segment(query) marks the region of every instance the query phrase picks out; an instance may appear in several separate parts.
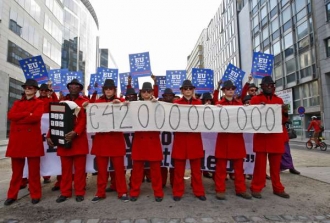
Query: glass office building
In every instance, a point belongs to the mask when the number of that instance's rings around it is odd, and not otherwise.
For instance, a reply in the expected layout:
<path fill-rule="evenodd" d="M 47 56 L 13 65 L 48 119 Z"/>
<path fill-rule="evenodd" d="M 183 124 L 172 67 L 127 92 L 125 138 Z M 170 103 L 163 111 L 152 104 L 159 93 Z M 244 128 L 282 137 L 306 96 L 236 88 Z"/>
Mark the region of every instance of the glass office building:
<path fill-rule="evenodd" d="M 74 71 L 80 70 L 84 72 L 86 80 L 89 74 L 95 72 L 98 61 L 98 22 L 96 14 L 92 6 L 88 0 L 0 0 L 0 75 L 1 79 L 0 86 L 0 140 L 6 139 L 9 129 L 9 124 L 7 121 L 7 113 L 15 100 L 21 98 L 22 89 L 21 85 L 25 82 L 25 78 L 19 64 L 19 60 L 34 56 L 41 55 L 48 69 L 67 68 Z"/>

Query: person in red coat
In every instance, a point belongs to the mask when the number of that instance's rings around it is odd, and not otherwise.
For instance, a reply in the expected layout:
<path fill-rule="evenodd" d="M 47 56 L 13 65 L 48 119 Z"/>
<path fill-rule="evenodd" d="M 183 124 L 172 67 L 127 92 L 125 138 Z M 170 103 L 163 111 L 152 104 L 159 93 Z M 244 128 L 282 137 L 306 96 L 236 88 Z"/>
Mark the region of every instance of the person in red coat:
<path fill-rule="evenodd" d="M 39 95 L 38 99 L 42 100 L 44 104 L 44 113 L 49 113 L 49 104 L 52 102 L 57 102 L 59 101 L 57 96 L 55 92 L 51 89 L 50 85 L 44 83 L 40 85 L 39 91 Z M 51 182 L 50 180 L 50 176 L 43 176 L 44 182 L 46 184 Z"/>
<path fill-rule="evenodd" d="M 320 124 L 320 122 L 318 121 L 316 116 L 312 116 L 312 120 L 309 125 L 307 129 L 307 131 L 310 131 L 313 127 L 314 131 L 313 137 L 316 145 L 315 148 L 319 147 L 319 135 L 321 131 Z"/>
<path fill-rule="evenodd" d="M 285 151 L 284 146 L 284 140 L 283 133 L 255 133 L 253 141 L 253 149 L 256 154 L 254 171 L 253 178 L 251 184 L 251 193 L 253 197 L 257 198 L 261 198 L 261 192 L 265 185 L 266 181 L 266 173 L 267 155 L 269 160 L 270 170 L 270 176 L 272 183 L 273 193 L 283 198 L 289 198 L 290 196 L 283 190 L 285 189 L 280 180 L 280 166 L 282 155 Z M 270 76 L 266 76 L 262 79 L 261 86 L 262 92 L 255 96 L 253 96 L 250 102 L 251 105 L 270 104 L 277 104 L 282 105 L 284 104 L 282 99 L 274 94 L 275 90 L 275 83 Z"/>
<path fill-rule="evenodd" d="M 113 167 L 115 174 L 114 174 L 116 186 L 116 190 L 118 194 L 118 198 L 125 202 L 129 201 L 127 193 L 127 188 L 125 174 L 124 161 L 124 157 L 126 154 L 126 149 L 125 140 L 122 132 L 101 132 L 95 134 L 92 147 L 91 154 L 96 155 L 97 168 L 98 172 L 97 179 L 97 191 L 95 196 L 92 200 L 93 203 L 95 203 L 106 197 L 106 189 L 108 177 L 109 156 Z M 121 101 L 116 95 L 116 87 L 114 81 L 111 79 L 106 79 L 102 89 L 103 89 L 103 94 L 95 103 L 108 103 L 110 102 L 115 103 L 119 103 L 125 101 L 123 100 Z"/>
<path fill-rule="evenodd" d="M 162 187 L 161 166 L 161 162 L 163 158 L 162 148 L 160 140 L 160 132 L 156 131 L 141 132 L 137 131 L 134 134 L 132 145 L 132 154 L 133 166 L 131 179 L 130 200 L 132 201 L 136 201 L 140 193 L 140 185 L 141 187 L 144 171 L 144 165 L 146 161 L 149 161 L 151 176 L 151 182 L 154 193 L 155 201 L 160 203 L 163 199 L 164 194 Z M 154 101 L 158 101 L 154 98 L 153 94 L 153 90 L 154 91 L 150 82 L 144 82 L 141 90 L 140 91 L 143 100 L 147 101 L 149 100 Z"/>
<path fill-rule="evenodd" d="M 39 89 L 37 81 L 28 78 L 23 85 L 25 96 L 20 100 L 15 101 L 8 113 L 8 119 L 11 123 L 9 137 L 9 141 L 6 153 L 6 157 L 11 157 L 12 167 L 12 176 L 5 203 L 3 204 L 7 206 L 10 205 L 16 201 L 20 187 L 25 163 L 25 159 L 27 157 L 29 177 L 29 188 L 32 204 L 38 204 L 41 198 L 40 169 L 40 157 L 44 155 L 44 151 L 41 133 L 41 119 L 43 112 L 43 102 L 36 97 L 35 95 L 38 89 Z"/>
<path fill-rule="evenodd" d="M 65 98 L 66 100 L 74 102 L 81 108 L 80 112 L 74 117 L 74 129 L 65 135 L 65 140 L 69 142 L 71 141 L 72 145 L 70 149 L 65 148 L 59 144 L 57 150 L 57 154 L 61 160 L 62 176 L 60 188 L 61 194 L 55 202 L 60 203 L 65 201 L 72 196 L 72 180 L 74 182 L 74 189 L 76 197 L 76 201 L 80 202 L 84 200 L 85 191 L 86 183 L 86 155 L 89 153 L 87 136 L 86 129 L 86 112 L 83 108 L 84 104 L 89 101 L 78 94 L 83 90 L 83 86 L 77 79 L 73 79 L 67 86 L 69 93 Z M 54 145 L 50 137 L 49 131 L 47 137 L 47 142 L 49 146 L 54 146 Z M 74 179 L 72 179 L 72 171 L 74 167 Z"/>
<path fill-rule="evenodd" d="M 216 162 L 215 181 L 216 198 L 220 200 L 225 200 L 225 193 L 226 187 L 225 183 L 227 172 L 227 161 L 230 160 L 233 162 L 234 172 L 234 179 L 236 195 L 246 199 L 252 199 L 251 195 L 246 191 L 243 163 L 244 159 L 246 156 L 246 152 L 244 140 L 242 133 L 218 133 L 216 142 L 215 151 Z M 243 105 L 241 101 L 234 99 L 234 95 L 236 87 L 230 80 L 224 82 L 222 89 L 224 95 L 222 99 L 215 104 L 218 106 L 236 106 Z"/>
<path fill-rule="evenodd" d="M 192 179 L 191 183 L 194 195 L 199 199 L 203 201 L 206 200 L 204 188 L 202 181 L 201 166 L 201 160 L 204 156 L 203 146 L 202 142 L 201 133 L 176 132 L 174 136 L 173 148 L 171 156 L 174 161 L 174 171 L 173 196 L 174 201 L 180 201 L 184 193 L 184 177 L 186 162 L 187 159 L 190 159 L 190 163 Z M 180 99 L 173 102 L 179 104 L 201 105 L 203 103 L 198 99 L 194 99 L 194 90 L 195 88 L 192 84 L 190 80 L 184 80 L 180 89 L 183 97 Z"/>

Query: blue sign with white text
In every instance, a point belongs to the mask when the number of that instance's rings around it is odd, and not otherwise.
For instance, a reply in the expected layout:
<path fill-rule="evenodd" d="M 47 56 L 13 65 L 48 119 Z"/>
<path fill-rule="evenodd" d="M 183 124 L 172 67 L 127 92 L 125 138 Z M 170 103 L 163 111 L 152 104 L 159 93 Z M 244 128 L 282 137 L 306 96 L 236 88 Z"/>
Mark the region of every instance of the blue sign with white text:
<path fill-rule="evenodd" d="M 33 79 L 37 81 L 39 83 L 37 84 L 47 83 L 49 79 L 48 77 L 48 73 L 44 62 L 43 61 L 42 57 L 40 56 L 41 55 L 37 56 L 25 59 L 19 60 L 20 65 L 24 73 L 26 79 Z"/>
<path fill-rule="evenodd" d="M 162 98 L 162 94 L 163 94 L 166 88 L 166 76 L 157 76 L 156 79 L 156 84 L 157 84 L 159 88 L 158 97 L 161 98 Z"/>
<path fill-rule="evenodd" d="M 181 92 L 180 88 L 182 83 L 186 78 L 186 70 L 167 70 L 166 73 L 166 88 L 171 88 L 174 94 L 181 94 Z"/>
<path fill-rule="evenodd" d="M 68 69 L 53 69 L 48 72 L 49 76 L 49 80 L 53 83 L 51 83 L 53 91 L 56 92 L 60 92 L 62 89 L 62 76 L 66 75 L 68 73 Z"/>
<path fill-rule="evenodd" d="M 69 93 L 69 90 L 67 88 L 67 84 L 71 82 L 73 79 L 77 79 L 83 86 L 84 84 L 83 75 L 81 71 L 67 71 L 67 73 L 63 73 L 62 77 L 61 75 L 62 83 L 61 90 L 64 96 L 65 95 Z"/>
<path fill-rule="evenodd" d="M 213 70 L 209 69 L 204 69 L 192 68 L 192 84 L 196 87 L 195 92 L 196 93 L 200 94 L 208 92 L 210 92 L 212 93 L 214 89 L 214 74 Z"/>
<path fill-rule="evenodd" d="M 253 55 L 253 61 L 251 73 L 254 78 L 262 78 L 266 76 L 270 76 L 272 74 L 274 58 L 274 55 L 262 53 L 260 52 L 254 52 Z"/>
<path fill-rule="evenodd" d="M 94 93 L 95 89 L 95 84 L 96 74 L 91 74 L 90 77 L 89 87 L 88 94 L 91 95 Z"/>
<path fill-rule="evenodd" d="M 126 94 L 128 82 L 128 78 L 130 75 L 130 73 L 128 72 L 126 73 L 121 73 L 119 74 L 120 82 L 121 92 L 124 96 Z M 139 88 L 137 79 L 133 79 L 132 77 L 131 87 L 134 88 L 137 93 L 138 88 Z"/>
<path fill-rule="evenodd" d="M 132 76 L 138 75 L 141 74 L 146 74 L 150 75 L 151 74 L 151 70 L 150 61 L 149 52 L 143 52 L 145 53 L 129 54 L 130 72 Z"/>
<path fill-rule="evenodd" d="M 245 73 L 245 72 L 237 67 L 230 63 L 229 64 L 222 78 L 222 84 L 227 80 L 231 80 L 236 87 L 235 93 L 237 94 L 241 94 L 242 88 L 242 81 L 244 77 Z"/>

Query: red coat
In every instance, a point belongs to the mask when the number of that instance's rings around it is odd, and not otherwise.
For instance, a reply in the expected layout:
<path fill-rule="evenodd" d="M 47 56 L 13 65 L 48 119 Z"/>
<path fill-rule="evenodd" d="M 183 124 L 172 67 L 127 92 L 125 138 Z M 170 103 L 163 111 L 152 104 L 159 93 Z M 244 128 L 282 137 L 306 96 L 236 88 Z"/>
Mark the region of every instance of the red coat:
<path fill-rule="evenodd" d="M 321 130 L 320 126 L 320 122 L 317 120 L 312 120 L 309 125 L 307 131 L 309 131 L 313 128 L 315 132 L 320 132 Z"/>
<path fill-rule="evenodd" d="M 88 100 L 81 96 L 80 96 L 73 101 L 80 107 L 81 107 L 81 111 L 79 113 L 77 118 L 75 118 L 74 126 L 74 130 L 77 134 L 77 135 L 72 141 L 72 145 L 70 149 L 65 148 L 61 146 L 57 146 L 57 155 L 60 156 L 68 156 L 81 155 L 88 154 L 89 152 L 87 136 L 86 129 L 86 113 L 85 109 L 82 108 L 82 104 L 86 101 L 88 101 Z"/>
<path fill-rule="evenodd" d="M 253 148 L 254 152 L 278 153 L 284 153 L 284 140 L 283 133 L 255 133 L 254 136 L 253 144 Z M 269 104 L 278 104 L 283 105 L 283 100 L 279 97 L 275 95 L 272 95 L 272 97 L 267 97 L 261 92 L 259 95 L 253 96 L 250 102 L 251 105 L 258 105 L 262 103 Z"/>
<path fill-rule="evenodd" d="M 242 133 L 218 133 L 217 138 L 215 150 L 215 156 L 216 158 L 229 159 L 236 159 L 245 158 L 246 156 L 246 151 L 244 139 Z M 224 96 L 222 100 L 217 102 L 216 104 L 218 104 L 226 106 L 236 105 L 237 106 L 242 105 L 242 102 L 234 99 L 232 101 L 228 101 Z"/>
<path fill-rule="evenodd" d="M 156 161 L 160 161 L 163 160 L 162 148 L 160 140 L 160 132 L 155 131 L 145 132 L 139 132 L 139 131 L 134 133 L 134 135 L 132 145 L 132 160 Z"/>
<path fill-rule="evenodd" d="M 106 132 L 102 133 L 96 133 L 93 139 L 93 144 L 91 152 L 92 155 L 101 156 L 111 157 L 120 156 L 124 156 L 126 153 L 126 146 L 124 136 L 122 132 Z M 96 103 L 99 103 L 104 102 L 102 103 L 110 102 L 115 99 L 119 100 L 124 101 L 124 99 L 120 99 L 116 97 L 111 100 L 108 100 L 103 96 L 96 100 Z"/>
<path fill-rule="evenodd" d="M 177 159 L 192 159 L 203 158 L 204 156 L 203 146 L 202 142 L 201 133 L 177 132 L 175 132 L 172 153 L 172 158 Z M 187 101 L 184 97 L 175 101 L 174 102 L 174 103 L 179 104 L 185 104 L 200 105 L 202 104 L 200 100 L 198 99 L 192 99 L 191 101 Z"/>
<path fill-rule="evenodd" d="M 49 104 L 52 102 L 58 102 L 59 100 L 55 92 L 53 92 L 51 96 L 52 97 L 38 97 L 38 99 L 42 100 L 44 104 L 44 113 L 49 113 Z"/>
<path fill-rule="evenodd" d="M 6 154 L 7 157 L 23 158 L 24 157 L 39 157 L 44 155 L 44 150 L 41 131 L 41 119 L 43 112 L 43 102 L 35 97 L 29 100 L 24 97 L 20 100 L 15 101 L 12 107 L 8 113 L 8 120 L 10 120 L 10 126 L 9 141 Z"/>

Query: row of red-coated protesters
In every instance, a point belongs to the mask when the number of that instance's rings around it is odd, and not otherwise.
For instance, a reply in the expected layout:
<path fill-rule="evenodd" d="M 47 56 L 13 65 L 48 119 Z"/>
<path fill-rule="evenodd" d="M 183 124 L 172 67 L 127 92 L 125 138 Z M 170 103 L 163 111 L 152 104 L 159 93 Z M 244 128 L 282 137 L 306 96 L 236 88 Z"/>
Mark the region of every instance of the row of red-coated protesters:
<path fill-rule="evenodd" d="M 128 190 L 125 174 L 124 159 L 126 148 L 123 132 L 116 132 L 96 133 L 93 142 L 91 153 L 96 156 L 97 170 L 97 192 L 91 202 L 98 202 L 106 197 L 108 175 L 108 164 L 110 160 L 114 169 L 112 176 L 113 183 L 119 199 L 123 201 L 136 201 L 140 195 L 140 187 L 145 174 L 144 167 L 145 162 L 149 162 L 151 183 L 156 202 L 161 202 L 164 197 L 163 187 L 166 183 L 167 169 L 160 166 L 163 158 L 159 132 L 135 132 L 132 144 L 132 155 L 133 165 L 130 182 L 130 190 Z M 44 112 L 49 112 L 49 102 L 57 99 L 44 95 L 40 92 L 40 98 L 36 97 L 37 90 L 45 89 L 44 85 L 39 88 L 35 80 L 29 79 L 22 85 L 25 93 L 21 100 L 16 101 L 7 116 L 11 123 L 9 141 L 6 157 L 11 157 L 13 173 L 5 205 L 10 205 L 16 201 L 21 184 L 26 157 L 29 168 L 29 187 L 32 204 L 38 204 L 41 198 L 40 171 L 40 157 L 44 155 L 44 151 L 40 127 L 41 117 Z M 218 133 L 215 148 L 216 170 L 214 175 L 216 198 L 220 200 L 226 199 L 225 194 L 226 188 L 225 183 L 227 172 L 226 166 L 228 160 L 233 161 L 235 189 L 236 195 L 245 199 L 262 198 L 261 192 L 265 185 L 267 156 L 269 161 L 272 184 L 274 194 L 284 198 L 290 198 L 280 181 L 280 168 L 281 158 L 284 151 L 284 143 L 287 136 L 286 130 L 283 126 L 283 133 L 254 133 L 254 144 L 253 149 L 256 154 L 254 173 L 250 189 L 252 193 L 247 192 L 243 168 L 243 161 L 246 155 L 243 133 Z M 118 98 L 116 92 L 117 87 L 112 79 L 107 79 L 102 88 L 103 95 L 96 100 L 96 92 L 91 99 L 81 96 L 83 85 L 75 79 L 66 85 L 70 93 L 63 99 L 75 102 L 81 109 L 74 119 L 74 129 L 65 135 L 65 140 L 72 143 L 71 149 L 67 149 L 61 146 L 57 146 L 57 154 L 61 160 L 62 176 L 58 177 L 58 181 L 53 190 L 60 190 L 61 194 L 55 201 L 59 203 L 63 202 L 72 196 L 73 190 L 78 203 L 84 200 L 86 184 L 86 156 L 89 152 L 86 129 L 86 113 L 84 109 L 88 103 L 108 103 L 130 103 L 137 100 L 137 94 L 132 87 L 128 87 L 125 98 Z M 201 201 L 206 201 L 205 190 L 202 182 L 201 161 L 204 155 L 201 133 L 181 132 L 175 132 L 173 147 L 171 156 L 174 161 L 174 168 L 170 168 L 173 200 L 180 201 L 184 194 L 184 177 L 186 160 L 190 160 L 191 174 L 191 184 L 194 195 Z M 262 90 L 259 94 L 255 94 L 257 87 L 253 84 L 244 86 L 242 95 L 250 94 L 244 100 L 245 102 L 249 100 L 251 105 L 268 104 L 278 104 L 283 105 L 283 100 L 275 95 L 275 83 L 269 75 L 262 79 L 260 86 Z M 172 89 L 166 89 L 162 95 L 165 102 L 181 104 L 201 105 L 202 101 L 195 97 L 195 89 L 190 80 L 184 80 L 180 89 L 183 96 L 175 101 Z M 213 99 L 204 96 L 204 104 L 208 102 L 220 106 L 243 105 L 242 101 L 234 96 L 236 87 L 231 81 L 225 81 L 221 89 L 223 94 L 221 100 L 217 100 L 219 93 L 220 86 L 215 90 Z M 150 82 L 145 82 L 140 90 L 140 100 L 150 100 L 156 103 L 158 89 L 154 88 Z M 47 139 L 48 146 L 54 146 L 49 133 Z M 48 91 L 49 95 L 55 96 Z M 71 169 L 75 170 L 74 175 Z"/>

